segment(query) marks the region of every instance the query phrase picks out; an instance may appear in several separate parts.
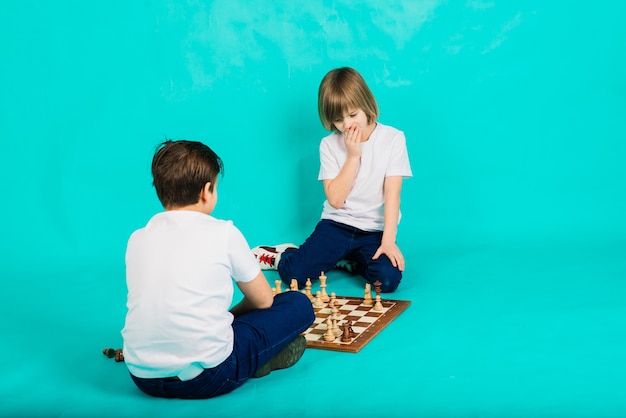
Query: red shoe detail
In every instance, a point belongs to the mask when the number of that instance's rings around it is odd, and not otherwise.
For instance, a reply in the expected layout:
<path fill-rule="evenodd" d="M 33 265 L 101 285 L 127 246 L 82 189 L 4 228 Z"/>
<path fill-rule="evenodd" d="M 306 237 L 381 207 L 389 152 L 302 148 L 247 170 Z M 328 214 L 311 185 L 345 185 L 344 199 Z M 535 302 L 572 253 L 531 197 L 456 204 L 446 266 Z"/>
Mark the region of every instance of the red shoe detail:
<path fill-rule="evenodd" d="M 270 267 L 274 267 L 276 257 L 273 255 L 262 254 L 259 259 L 259 262 L 262 263 L 269 265 Z"/>

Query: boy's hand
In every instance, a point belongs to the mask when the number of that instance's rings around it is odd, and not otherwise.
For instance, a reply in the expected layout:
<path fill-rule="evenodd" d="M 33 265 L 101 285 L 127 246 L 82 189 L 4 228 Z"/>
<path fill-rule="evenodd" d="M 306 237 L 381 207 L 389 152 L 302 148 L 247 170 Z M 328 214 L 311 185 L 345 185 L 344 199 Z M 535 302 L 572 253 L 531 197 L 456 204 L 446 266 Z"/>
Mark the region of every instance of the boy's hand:
<path fill-rule="evenodd" d="M 393 266 L 398 268 L 400 271 L 404 271 L 405 267 L 405 261 L 403 256 L 398 246 L 394 243 L 382 243 L 372 258 L 374 260 L 379 258 L 383 254 L 387 255 L 391 262 Z"/>
<path fill-rule="evenodd" d="M 357 124 L 353 124 L 343 132 L 344 136 L 344 140 L 349 157 L 361 158 L 361 132 L 360 128 Z"/>

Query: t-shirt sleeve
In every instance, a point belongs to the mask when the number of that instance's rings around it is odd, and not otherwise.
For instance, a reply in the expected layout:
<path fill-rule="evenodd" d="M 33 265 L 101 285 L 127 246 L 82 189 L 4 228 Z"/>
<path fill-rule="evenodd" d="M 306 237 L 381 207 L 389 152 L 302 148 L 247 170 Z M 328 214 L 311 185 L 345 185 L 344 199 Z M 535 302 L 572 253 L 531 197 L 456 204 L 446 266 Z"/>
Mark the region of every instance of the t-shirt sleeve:
<path fill-rule="evenodd" d="M 322 140 L 319 148 L 320 156 L 320 169 L 318 177 L 318 180 L 322 180 L 333 179 L 338 175 L 341 169 L 339 162 L 334 154 L 331 149 L 331 143 L 327 140 Z"/>
<path fill-rule="evenodd" d="M 387 171 L 384 175 L 388 177 L 393 176 L 412 177 L 412 171 L 410 165 L 405 136 L 403 132 L 399 132 L 394 139 L 392 145 L 390 160 Z"/>
<path fill-rule="evenodd" d="M 231 276 L 236 282 L 247 282 L 252 280 L 257 276 L 260 271 L 260 267 L 249 246 L 247 241 L 241 232 L 229 221 L 229 230 L 227 248 L 227 252 L 230 264 Z"/>

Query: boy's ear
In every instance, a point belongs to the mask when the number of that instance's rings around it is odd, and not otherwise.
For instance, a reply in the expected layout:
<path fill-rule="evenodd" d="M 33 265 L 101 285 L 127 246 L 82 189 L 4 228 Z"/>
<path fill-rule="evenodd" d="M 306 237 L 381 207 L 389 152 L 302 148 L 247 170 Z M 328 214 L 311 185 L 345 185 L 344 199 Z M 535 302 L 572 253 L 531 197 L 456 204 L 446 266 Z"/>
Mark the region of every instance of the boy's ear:
<path fill-rule="evenodd" d="M 211 187 L 211 182 L 207 182 L 203 187 L 200 194 L 200 200 L 203 201 L 207 201 L 209 200 L 209 196 L 212 194 L 210 189 Z"/>

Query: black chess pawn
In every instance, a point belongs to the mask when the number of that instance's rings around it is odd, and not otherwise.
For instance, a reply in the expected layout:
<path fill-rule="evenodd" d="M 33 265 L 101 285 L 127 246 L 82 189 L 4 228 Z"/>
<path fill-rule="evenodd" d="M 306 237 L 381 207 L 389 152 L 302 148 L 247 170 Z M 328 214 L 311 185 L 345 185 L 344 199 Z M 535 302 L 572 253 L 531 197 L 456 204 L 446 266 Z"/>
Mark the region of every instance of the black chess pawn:
<path fill-rule="evenodd" d="M 343 330 L 343 334 L 341 338 L 341 341 L 344 342 L 349 342 L 353 339 L 352 338 L 350 334 L 350 327 L 348 323 L 344 323 L 342 326 Z"/>
<path fill-rule="evenodd" d="M 357 335 L 352 328 L 352 321 L 347 321 L 349 336 L 350 334 L 350 338 L 355 338 Z"/>

